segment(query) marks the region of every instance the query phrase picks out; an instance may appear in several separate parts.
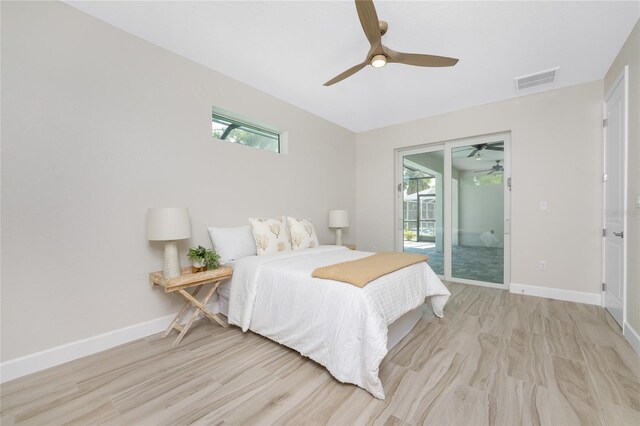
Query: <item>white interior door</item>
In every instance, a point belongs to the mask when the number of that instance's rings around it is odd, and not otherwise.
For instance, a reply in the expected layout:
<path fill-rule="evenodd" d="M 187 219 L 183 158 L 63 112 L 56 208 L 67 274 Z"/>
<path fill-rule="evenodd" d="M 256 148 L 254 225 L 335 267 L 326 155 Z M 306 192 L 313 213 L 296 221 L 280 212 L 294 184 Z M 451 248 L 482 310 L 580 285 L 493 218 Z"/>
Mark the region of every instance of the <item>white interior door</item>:
<path fill-rule="evenodd" d="M 626 164 L 625 160 L 626 152 L 626 71 L 605 99 L 604 113 L 605 117 L 604 132 L 604 177 L 603 181 L 604 195 L 604 230 L 603 234 L 604 258 L 603 272 L 604 280 L 604 305 L 620 325 L 624 325 L 625 287 L 625 244 L 624 239 L 625 225 L 625 210 Z"/>

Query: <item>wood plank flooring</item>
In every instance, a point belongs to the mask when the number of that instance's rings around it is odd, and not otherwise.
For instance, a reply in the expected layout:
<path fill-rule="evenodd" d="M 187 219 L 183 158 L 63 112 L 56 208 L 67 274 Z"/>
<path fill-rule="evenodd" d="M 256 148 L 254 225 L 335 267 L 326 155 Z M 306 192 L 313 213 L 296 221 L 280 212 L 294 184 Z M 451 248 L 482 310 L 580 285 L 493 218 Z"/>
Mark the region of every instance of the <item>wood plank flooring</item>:
<path fill-rule="evenodd" d="M 640 360 L 607 312 L 599 307 L 511 294 L 504 291 L 449 283 L 452 294 L 443 319 L 435 318 L 428 308 L 414 330 L 389 353 L 381 365 L 380 373 L 387 399 L 379 401 L 358 387 L 337 382 L 323 367 L 261 336 L 199 321 L 176 349 L 170 347 L 173 338 L 161 339 L 159 334 L 3 384 L 0 389 L 1 424 L 127 424 L 160 425 L 193 424 L 404 424 L 497 425 L 543 424 L 566 425 L 581 424 L 640 425 Z"/>

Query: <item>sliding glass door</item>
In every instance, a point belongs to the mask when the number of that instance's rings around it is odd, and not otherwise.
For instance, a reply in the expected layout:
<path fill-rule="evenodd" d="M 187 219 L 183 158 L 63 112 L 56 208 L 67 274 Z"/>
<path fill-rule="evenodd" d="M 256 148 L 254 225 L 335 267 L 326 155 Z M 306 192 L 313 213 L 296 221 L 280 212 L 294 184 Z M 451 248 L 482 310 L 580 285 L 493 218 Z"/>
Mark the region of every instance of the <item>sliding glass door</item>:
<path fill-rule="evenodd" d="M 462 279 L 500 284 L 504 282 L 504 141 L 499 140 L 490 143 L 468 144 L 451 147 L 451 177 L 457 180 L 457 194 L 456 198 L 457 208 L 452 209 L 452 216 L 456 216 L 455 226 L 451 226 L 451 276 L 453 280 Z"/>
<path fill-rule="evenodd" d="M 447 280 L 499 287 L 509 282 L 509 178 L 509 134 L 501 134 L 449 142 L 415 149 L 398 151 L 399 180 L 398 191 L 398 250 L 427 254 L 432 270 Z"/>
<path fill-rule="evenodd" d="M 443 183 L 444 163 L 444 149 L 433 149 L 429 151 L 422 150 L 414 154 L 408 153 L 402 157 L 402 194 L 398 196 L 402 197 L 402 251 L 426 254 L 429 258 L 428 263 L 435 272 L 440 275 L 444 275 L 444 228 L 443 224 L 444 206 L 444 187 Z"/>

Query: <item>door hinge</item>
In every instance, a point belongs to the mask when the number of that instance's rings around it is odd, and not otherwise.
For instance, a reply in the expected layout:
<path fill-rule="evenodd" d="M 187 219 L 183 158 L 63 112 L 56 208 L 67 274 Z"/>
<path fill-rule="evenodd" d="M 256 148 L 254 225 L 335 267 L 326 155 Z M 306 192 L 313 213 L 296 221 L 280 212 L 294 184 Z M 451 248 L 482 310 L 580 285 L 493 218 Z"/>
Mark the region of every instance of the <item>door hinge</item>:
<path fill-rule="evenodd" d="M 602 229 L 602 236 L 605 237 L 606 237 L 606 229 Z"/>
<path fill-rule="evenodd" d="M 608 119 L 604 119 L 603 118 L 602 123 L 603 128 L 606 128 L 608 124 Z"/>
<path fill-rule="evenodd" d="M 397 187 L 398 192 L 402 192 L 402 188 L 403 184 L 401 183 L 399 183 Z"/>
<path fill-rule="evenodd" d="M 606 291 L 606 283 L 602 283 L 602 291 Z"/>
<path fill-rule="evenodd" d="M 608 177 L 607 173 L 603 173 L 602 180 L 603 183 L 607 182 L 608 178 Z"/>
<path fill-rule="evenodd" d="M 508 177 L 507 180 L 507 184 L 509 191 L 511 191 L 512 185 L 511 177 Z"/>

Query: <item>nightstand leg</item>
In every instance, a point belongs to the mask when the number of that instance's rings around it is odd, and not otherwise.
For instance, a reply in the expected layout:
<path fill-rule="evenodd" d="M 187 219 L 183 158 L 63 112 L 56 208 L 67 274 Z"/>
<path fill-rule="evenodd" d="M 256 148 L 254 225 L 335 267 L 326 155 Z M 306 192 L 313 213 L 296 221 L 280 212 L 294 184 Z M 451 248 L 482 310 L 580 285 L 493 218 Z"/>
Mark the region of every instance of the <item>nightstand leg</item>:
<path fill-rule="evenodd" d="M 193 295 L 184 290 L 179 290 L 180 294 L 187 299 L 187 304 L 192 305 L 196 308 L 194 312 L 189 320 L 183 327 L 180 333 L 177 337 L 171 347 L 178 345 L 184 336 L 195 320 L 201 312 L 210 318 L 213 314 L 206 308 L 206 304 L 211 297 L 215 292 L 221 281 L 214 283 L 214 284 L 201 301 L 199 301 L 193 297 L 195 295 L 195 291 Z"/>
<path fill-rule="evenodd" d="M 215 314 L 205 307 L 208 300 L 211 296 L 216 290 L 222 281 L 217 281 L 213 286 L 209 293 L 202 302 L 199 301 L 192 296 L 187 293 L 182 295 L 186 298 L 191 302 L 191 304 L 201 309 L 201 313 L 211 320 L 215 321 L 224 328 L 228 328 L 228 324 L 224 321 L 216 314 Z"/>
<path fill-rule="evenodd" d="M 183 327 L 181 331 L 174 341 L 171 346 L 173 347 L 179 344 L 182 339 L 197 317 L 199 313 L 199 309 L 196 309 L 196 310 L 189 320 Z"/>
<path fill-rule="evenodd" d="M 191 303 L 187 300 L 177 314 L 172 322 L 162 335 L 162 338 L 167 337 L 175 327 L 175 329 L 180 332 L 183 330 L 177 329 L 176 325 L 180 326 L 180 321 L 182 317 L 187 311 L 191 307 Z M 193 296 L 196 296 L 202 287 L 198 287 L 193 291 Z"/>

